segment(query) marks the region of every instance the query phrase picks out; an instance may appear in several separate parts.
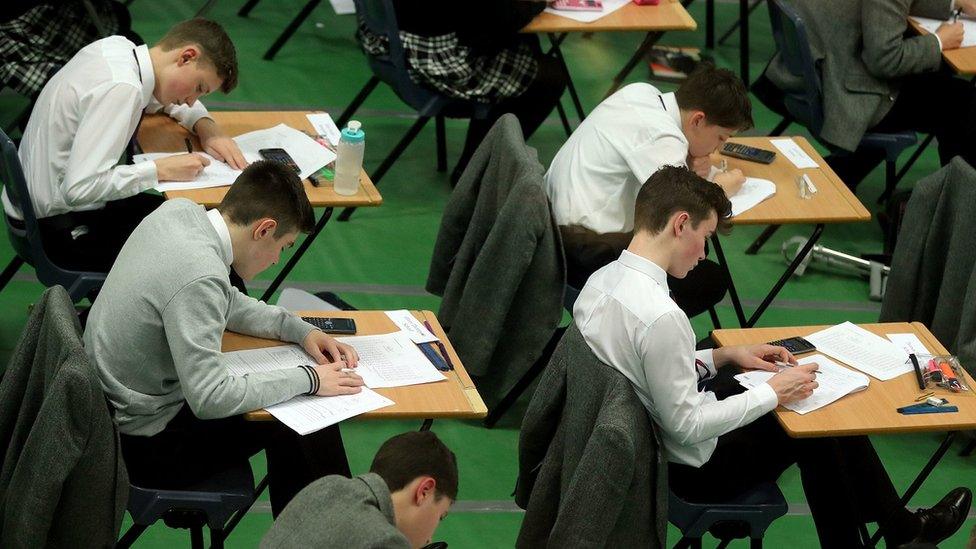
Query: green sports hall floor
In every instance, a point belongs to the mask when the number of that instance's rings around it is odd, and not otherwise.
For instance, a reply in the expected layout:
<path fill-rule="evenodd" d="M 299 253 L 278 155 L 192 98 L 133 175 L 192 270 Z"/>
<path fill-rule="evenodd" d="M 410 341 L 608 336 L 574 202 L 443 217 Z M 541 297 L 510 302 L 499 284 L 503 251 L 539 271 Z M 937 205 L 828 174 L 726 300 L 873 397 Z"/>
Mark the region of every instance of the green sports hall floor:
<path fill-rule="evenodd" d="M 312 291 L 331 289 L 361 309 L 421 308 L 437 310 L 439 300 L 423 290 L 441 212 L 450 191 L 446 174 L 436 172 L 433 124 L 429 125 L 382 181 L 383 207 L 359 210 L 350 223 L 331 222 L 285 283 Z M 240 86 L 228 96 L 216 94 L 205 101 L 213 110 L 260 110 L 323 109 L 337 116 L 370 75 L 353 37 L 355 25 L 353 16 L 336 16 L 324 1 L 271 63 L 260 59 L 265 50 L 303 4 L 303 0 L 264 0 L 246 20 L 235 15 L 243 0 L 223 0 L 216 5 L 210 16 L 223 24 L 237 45 L 241 68 Z M 516 410 L 491 431 L 472 421 L 436 421 L 433 428 L 460 458 L 460 492 L 457 507 L 441 525 L 436 536 L 457 548 L 512 547 L 523 515 L 510 502 L 517 470 L 518 422 L 528 397 L 524 397 Z M 851 277 L 811 271 L 789 283 L 759 323 L 764 326 L 876 321 L 879 305 L 867 299 L 867 282 Z M 616 73 L 643 38 L 635 33 L 571 36 L 562 48 L 587 110 L 596 105 Z M 747 257 L 743 251 L 760 229 L 741 227 L 723 241 L 738 287 L 749 306 L 754 306 L 785 268 L 779 246 L 787 237 L 809 233 L 811 226 L 781 229 L 757 256 Z M 414 119 L 414 114 L 381 85 L 358 113 L 368 137 L 365 168 L 374 169 Z M 766 534 L 767 547 L 813 548 L 818 544 L 795 467 L 780 479 L 792 512 L 774 523 Z M 899 491 L 905 488 L 940 441 L 941 434 L 874 437 L 874 441 Z M 25 322 L 28 307 L 44 290 L 27 267 L 0 294 L 0 359 L 5 363 Z M 420 422 L 348 421 L 342 427 L 353 473 L 365 472 L 379 443 L 396 433 L 418 428 Z M 203 1 L 135 0 L 131 7 L 135 30 L 152 43 L 172 24 L 193 15 Z M 973 485 L 974 459 L 958 458 L 959 441 L 910 504 L 928 507 L 954 485 Z M 827 227 L 821 244 L 854 253 L 879 251 L 882 236 L 875 222 Z M 227 540 L 230 547 L 255 547 L 272 522 L 267 502 L 258 504 Z M 774 50 L 764 7 L 752 17 L 752 76 L 758 75 Z M 566 137 L 555 115 L 529 140 L 546 166 Z M 174 547 L 188 544 L 188 534 L 157 524 L 139 539 L 140 547 Z M 738 70 L 738 46 L 735 38 L 711 53 L 719 65 Z M 905 179 L 906 186 L 938 168 L 934 148 L 929 149 Z M 465 122 L 448 121 L 448 157 L 452 166 L 463 141 Z M 884 178 L 878 169 L 858 191 L 863 202 L 873 209 Z M 701 47 L 704 43 L 704 28 L 692 32 L 666 34 L 661 43 Z M 779 120 L 755 102 L 756 135 L 770 130 Z M 718 26 L 723 29 L 736 17 L 737 4 L 720 2 L 717 7 Z M 976 519 L 972 519 L 943 547 L 962 547 Z M 692 320 L 699 337 L 705 336 L 711 325 L 706 315 Z M 731 306 L 719 308 L 724 325 L 734 326 Z M 5 263 L 13 254 L 5 238 L 0 244 L 0 261 Z M 258 291 L 275 275 L 274 268 L 250 286 Z M 696 20 L 703 21 L 704 2 L 697 2 L 689 9 Z M 646 68 L 638 67 L 629 81 L 648 78 Z M 264 472 L 263 456 L 254 459 L 256 475 Z M 6 102 L 1 112 L 9 117 L 12 107 Z M 756 456 L 755 467 L 763 467 L 763 456 Z M 674 543 L 677 531 L 672 527 L 669 538 Z"/>

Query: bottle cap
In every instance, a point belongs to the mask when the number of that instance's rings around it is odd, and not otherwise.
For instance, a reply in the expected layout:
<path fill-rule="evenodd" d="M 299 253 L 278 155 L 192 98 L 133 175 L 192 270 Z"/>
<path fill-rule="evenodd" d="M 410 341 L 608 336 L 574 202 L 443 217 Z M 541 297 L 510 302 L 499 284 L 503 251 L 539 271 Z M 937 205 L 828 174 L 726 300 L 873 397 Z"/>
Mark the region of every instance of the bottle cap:
<path fill-rule="evenodd" d="M 342 130 L 341 135 L 341 140 L 346 142 L 357 143 L 363 142 L 365 138 L 365 134 L 361 127 L 361 122 L 354 120 L 348 122 L 347 127 Z"/>

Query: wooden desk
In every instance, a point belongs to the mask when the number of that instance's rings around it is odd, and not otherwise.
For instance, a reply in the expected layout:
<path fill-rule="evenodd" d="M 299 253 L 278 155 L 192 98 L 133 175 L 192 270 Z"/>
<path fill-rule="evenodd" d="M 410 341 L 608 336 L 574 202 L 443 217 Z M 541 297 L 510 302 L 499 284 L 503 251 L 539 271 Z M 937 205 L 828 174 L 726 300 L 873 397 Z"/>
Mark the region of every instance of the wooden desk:
<path fill-rule="evenodd" d="M 334 191 L 332 183 L 324 181 L 316 188 L 307 179 L 303 183 L 312 207 L 326 207 L 312 232 L 306 236 L 283 268 L 262 295 L 261 300 L 268 301 L 307 250 L 331 217 L 334 207 L 377 206 L 382 205 L 382 197 L 364 170 L 360 177 L 360 188 L 355 195 L 348 196 L 340 195 Z M 214 119 L 229 136 L 236 136 L 255 130 L 268 128 L 284 123 L 293 128 L 310 133 L 313 129 L 306 116 L 310 111 L 261 111 L 247 112 L 225 111 L 210 113 Z M 185 152 L 185 139 L 190 138 L 196 150 L 202 150 L 198 138 L 165 114 L 144 115 L 136 138 L 143 152 Z M 209 208 L 219 205 L 230 186 L 211 188 L 168 192 L 163 194 L 167 199 L 186 198 Z"/>
<path fill-rule="evenodd" d="M 844 397 L 818 410 L 801 415 L 780 406 L 775 411 L 776 417 L 789 435 L 796 438 L 948 431 L 942 442 L 900 499 L 902 507 L 908 503 L 950 447 L 957 431 L 976 428 L 976 396 L 972 393 L 954 393 L 938 388 L 935 394 L 945 397 L 960 410 L 955 413 L 904 415 L 897 413 L 896 408 L 914 403 L 914 399 L 920 394 L 915 376 L 910 373 L 883 382 L 868 375 L 870 382 L 867 389 Z M 713 337 L 719 346 L 759 343 L 799 335 L 807 335 L 828 326 L 792 327 L 714 330 Z M 915 333 L 931 353 L 946 354 L 946 349 L 922 323 L 861 324 L 860 326 L 878 335 L 893 333 Z M 876 545 L 881 536 L 880 528 L 871 538 L 870 547 Z M 974 388 L 972 377 L 964 373 L 965 382 Z"/>
<path fill-rule="evenodd" d="M 224 111 L 211 113 L 212 117 L 228 135 L 234 137 L 251 131 L 273 127 L 281 123 L 302 131 L 313 132 L 313 128 L 305 116 L 313 111 L 253 111 L 245 112 Z M 144 152 L 185 152 L 184 138 L 189 138 L 193 143 L 195 151 L 203 151 L 198 139 L 166 114 L 146 115 L 140 125 L 137 139 Z M 331 182 L 322 181 L 320 187 L 315 187 L 307 180 L 303 181 L 309 200 L 314 207 L 378 206 L 382 204 L 382 197 L 364 170 L 360 177 L 360 188 L 355 195 L 347 196 L 337 194 Z M 210 208 L 219 205 L 230 186 L 168 192 L 164 194 L 166 198 L 186 198 Z"/>
<path fill-rule="evenodd" d="M 814 230 L 807 242 L 749 319 L 746 318 L 717 234 L 712 239 L 719 262 L 728 275 L 730 297 L 741 327 L 750 327 L 754 325 L 819 239 L 826 223 L 865 222 L 871 220 L 871 214 L 826 163 L 820 155 L 805 138 L 797 136 L 793 140 L 818 164 L 817 168 L 799 170 L 770 143 L 771 137 L 737 137 L 730 141 L 778 152 L 775 159 L 769 166 L 714 154 L 713 163 L 717 165 L 721 158 L 727 161 L 729 168 L 740 168 L 745 175 L 772 180 L 776 185 L 777 193 L 765 201 L 733 218 L 732 223 L 739 225 L 770 225 L 746 253 L 754 254 L 781 224 L 815 224 Z M 808 199 L 800 198 L 795 179 L 800 174 L 807 174 L 819 191 Z"/>
<path fill-rule="evenodd" d="M 942 389 L 935 389 L 937 396 L 946 398 L 960 409 L 957 413 L 911 415 L 898 414 L 896 408 L 911 404 L 920 393 L 915 376 L 906 374 L 883 382 L 871 376 L 868 389 L 847 396 L 821 409 L 802 415 L 780 406 L 775 412 L 778 419 L 790 436 L 799 438 L 850 435 L 885 434 L 972 429 L 976 427 L 976 393 L 955 393 Z M 791 327 L 714 330 L 713 337 L 718 345 L 725 346 L 760 343 L 798 335 L 803 336 L 824 329 L 828 326 Z M 891 333 L 915 333 L 932 354 L 947 354 L 946 349 L 922 323 L 885 323 L 860 325 L 865 329 L 882 336 Z M 966 381 L 972 388 L 974 380 L 966 373 Z"/>
<path fill-rule="evenodd" d="M 942 52 L 943 58 L 953 69 L 957 74 L 967 76 L 976 75 L 976 47 L 969 47 L 965 48 L 958 48 Z M 919 26 L 910 16 L 908 20 L 910 26 L 919 34 L 928 34 L 928 31 Z"/>
<path fill-rule="evenodd" d="M 591 23 L 584 23 L 565 17 L 544 12 L 537 16 L 520 31 L 523 33 L 548 34 L 551 46 L 548 53 L 560 62 L 567 80 L 567 88 L 581 122 L 585 114 L 559 46 L 570 32 L 611 32 L 640 31 L 648 33 L 642 44 L 617 75 L 605 96 L 609 96 L 621 86 L 624 80 L 665 32 L 674 30 L 689 31 L 697 29 L 697 25 L 679 0 L 661 0 L 660 4 L 644 6 L 629 3 L 618 10 Z M 557 105 L 563 123 L 568 135 L 571 131 L 561 105 Z"/>
<path fill-rule="evenodd" d="M 447 418 L 478 419 L 487 416 L 487 408 L 433 312 L 429 311 L 411 311 L 421 321 L 428 321 L 445 346 L 455 369 L 445 373 L 447 381 L 402 387 L 374 389 L 376 392 L 394 401 L 395 405 L 379 409 L 356 417 L 364 419 L 422 419 Z M 305 316 L 320 316 L 354 318 L 357 325 L 357 335 L 370 335 L 394 332 L 397 328 L 382 311 L 338 311 L 318 312 L 311 311 L 299 313 Z M 225 331 L 222 346 L 223 352 L 282 345 L 286 344 L 278 341 L 252 337 Z M 245 414 L 246 419 L 260 421 L 274 420 L 273 416 L 263 409 Z"/>

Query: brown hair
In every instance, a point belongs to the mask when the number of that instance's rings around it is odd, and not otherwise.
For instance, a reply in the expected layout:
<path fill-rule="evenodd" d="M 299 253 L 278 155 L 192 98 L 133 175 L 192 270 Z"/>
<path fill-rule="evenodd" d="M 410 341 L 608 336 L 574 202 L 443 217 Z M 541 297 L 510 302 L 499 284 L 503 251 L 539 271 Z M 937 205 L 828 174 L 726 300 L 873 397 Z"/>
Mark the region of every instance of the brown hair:
<path fill-rule="evenodd" d="M 643 230 L 655 234 L 665 229 L 671 216 L 680 211 L 688 212 L 693 227 L 697 227 L 700 222 L 709 218 L 714 211 L 718 219 L 717 231 L 726 234 L 731 230 L 731 204 L 722 187 L 706 180 L 684 167 L 672 166 L 665 166 L 650 176 L 638 193 L 635 210 L 634 227 L 635 232 Z"/>
<path fill-rule="evenodd" d="M 313 231 L 315 223 L 314 214 L 301 181 L 293 169 L 279 162 L 264 160 L 248 165 L 228 191 L 218 207 L 219 211 L 237 225 L 248 225 L 260 219 L 269 218 L 274 219 L 278 224 L 274 238 L 278 239 L 296 229 L 307 234 Z"/>
<path fill-rule="evenodd" d="M 379 475 L 386 483 L 391 493 L 395 492 L 405 487 L 418 477 L 429 476 L 435 480 L 438 499 L 444 495 L 453 501 L 457 499 L 458 485 L 458 472 L 455 454 L 431 431 L 411 431 L 390 438 L 378 449 L 369 471 Z"/>
<path fill-rule="evenodd" d="M 178 23 L 171 28 L 156 45 L 164 51 L 168 51 L 192 44 L 198 45 L 202 49 L 201 61 L 208 63 L 214 68 L 218 76 L 222 80 L 221 91 L 228 93 L 235 88 L 238 82 L 238 67 L 235 47 L 223 28 L 216 22 L 202 18 L 195 18 Z"/>
<path fill-rule="evenodd" d="M 748 91 L 739 76 L 729 70 L 717 68 L 709 63 L 701 63 L 680 86 L 675 94 L 679 108 L 683 110 L 698 110 L 703 112 L 709 124 L 742 131 L 753 127 L 752 110 Z"/>

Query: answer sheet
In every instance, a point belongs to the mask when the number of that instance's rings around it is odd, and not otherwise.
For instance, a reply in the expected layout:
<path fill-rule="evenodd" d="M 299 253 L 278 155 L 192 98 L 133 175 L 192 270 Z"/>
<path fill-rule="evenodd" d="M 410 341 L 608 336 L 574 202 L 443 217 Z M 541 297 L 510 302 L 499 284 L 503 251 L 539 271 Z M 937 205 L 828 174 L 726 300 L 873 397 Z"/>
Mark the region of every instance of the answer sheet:
<path fill-rule="evenodd" d="M 885 381 L 912 371 L 907 353 L 895 344 L 849 322 L 845 322 L 804 337 L 816 346 L 818 350 L 880 380 Z"/>
<path fill-rule="evenodd" d="M 358 394 L 326 397 L 301 395 L 282 403 L 267 407 L 266 410 L 283 423 L 303 436 L 366 412 L 393 405 L 393 401 L 367 388 L 363 387 Z"/>
<path fill-rule="evenodd" d="M 976 46 L 976 21 L 966 16 L 962 16 L 957 20 L 963 24 L 963 39 L 960 47 L 964 48 Z M 924 29 L 928 32 L 934 34 L 940 25 L 947 22 L 942 20 L 913 16 L 912 18 Z"/>
<path fill-rule="evenodd" d="M 380 335 L 340 337 L 336 339 L 355 348 L 360 360 L 355 372 L 361 376 L 368 387 L 373 388 L 402 386 L 441 381 L 446 379 L 417 347 L 406 333 L 399 331 L 388 334 Z"/>
<path fill-rule="evenodd" d="M 154 189 L 160 192 L 206 188 L 231 185 L 242 172 L 232 168 L 227 164 L 218 160 L 206 153 L 194 151 L 195 154 L 208 159 L 210 163 L 197 178 L 191 181 L 169 181 L 157 183 Z M 153 161 L 159 159 L 188 153 L 151 153 L 133 155 L 133 162 Z"/>
<path fill-rule="evenodd" d="M 784 405 L 785 407 L 802 415 L 818 409 L 838 400 L 844 396 L 867 388 L 870 382 L 868 377 L 863 374 L 856 372 L 834 362 L 824 355 L 816 354 L 797 360 L 798 364 L 818 363 L 818 371 L 815 379 L 819 385 L 808 398 Z M 752 388 L 768 381 L 776 373 L 762 370 L 752 370 L 734 376 L 744 388 Z"/>
<path fill-rule="evenodd" d="M 746 211 L 754 207 L 776 193 L 776 185 L 771 181 L 759 178 L 746 177 L 745 181 L 737 193 L 729 198 L 732 205 L 732 216 L 737 216 Z M 716 167 L 712 165 L 707 180 L 714 181 L 715 176 L 723 172 Z"/>

